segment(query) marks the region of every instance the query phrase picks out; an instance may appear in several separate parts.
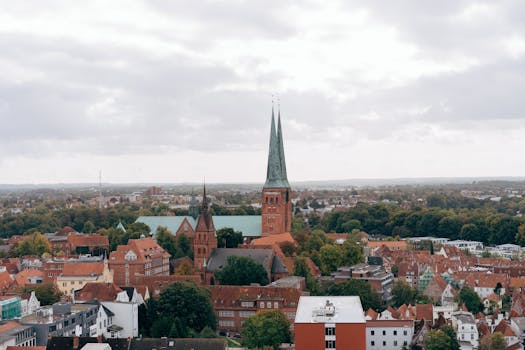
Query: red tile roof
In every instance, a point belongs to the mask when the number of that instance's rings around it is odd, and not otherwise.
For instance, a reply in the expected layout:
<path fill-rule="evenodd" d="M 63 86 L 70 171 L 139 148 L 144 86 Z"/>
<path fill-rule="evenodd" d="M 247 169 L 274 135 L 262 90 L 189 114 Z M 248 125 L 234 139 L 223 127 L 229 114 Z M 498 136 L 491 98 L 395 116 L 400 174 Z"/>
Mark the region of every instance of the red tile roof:
<path fill-rule="evenodd" d="M 75 300 L 82 301 L 86 301 L 94 299 L 101 301 L 112 301 L 116 300 L 118 294 L 123 291 L 122 289 L 113 283 L 90 283 L 92 282 L 86 284 L 83 288 L 76 292 L 75 296 Z"/>
<path fill-rule="evenodd" d="M 104 262 L 74 262 L 64 263 L 61 274 L 63 276 L 80 276 L 99 275 L 103 275 L 104 266 Z"/>
<path fill-rule="evenodd" d="M 433 305 L 431 304 L 417 304 L 416 307 L 416 319 L 418 320 L 433 321 Z"/>
<path fill-rule="evenodd" d="M 82 246 L 95 247 L 109 247 L 109 242 L 108 237 L 103 235 L 97 234 L 70 234 L 67 238 L 69 244 L 70 244 L 73 250 L 76 247 Z"/>
<path fill-rule="evenodd" d="M 14 276 L 16 282 L 19 287 L 23 287 L 28 284 L 30 284 L 28 278 L 31 277 L 43 277 L 43 271 L 39 270 L 22 270 L 22 271 L 15 275 L 15 278 Z"/>

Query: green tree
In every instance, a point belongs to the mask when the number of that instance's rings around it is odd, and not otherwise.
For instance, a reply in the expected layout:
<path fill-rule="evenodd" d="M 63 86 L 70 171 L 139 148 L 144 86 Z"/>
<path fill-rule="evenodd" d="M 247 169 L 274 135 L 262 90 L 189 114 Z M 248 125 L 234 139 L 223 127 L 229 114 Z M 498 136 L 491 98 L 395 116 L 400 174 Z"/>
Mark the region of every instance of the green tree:
<path fill-rule="evenodd" d="M 433 330 L 427 334 L 423 340 L 425 350 L 448 350 L 452 349 L 452 341 L 450 337 L 444 331 L 440 330 Z"/>
<path fill-rule="evenodd" d="M 172 284 L 161 293 L 156 304 L 156 319 L 167 318 L 171 318 L 172 322 L 176 319 L 180 319 L 181 323 L 194 332 L 200 332 L 206 325 L 212 329 L 216 329 L 216 320 L 212 305 L 210 291 L 189 281 L 187 282 L 177 282 Z M 158 325 L 159 329 L 163 331 L 165 336 L 169 336 L 169 332 L 172 330 L 170 325 L 169 329 L 163 325 Z"/>
<path fill-rule="evenodd" d="M 460 238 L 466 240 L 480 241 L 479 229 L 478 228 L 475 224 L 470 223 L 468 224 L 464 224 L 461 229 L 460 234 Z"/>
<path fill-rule="evenodd" d="M 261 285 L 265 285 L 269 283 L 267 273 L 263 266 L 257 263 L 253 259 L 246 257 L 228 256 L 226 266 L 214 273 L 215 277 L 219 280 L 221 285 L 249 285 L 253 283 L 257 283 Z"/>
<path fill-rule="evenodd" d="M 167 227 L 159 226 L 156 231 L 155 237 L 158 244 L 167 252 L 173 257 L 175 257 L 177 252 L 176 239 L 172 232 L 167 229 Z"/>
<path fill-rule="evenodd" d="M 44 284 L 26 286 L 22 288 L 22 293 L 29 293 L 33 291 L 35 292 L 35 295 L 40 302 L 42 306 L 46 305 L 50 305 L 59 301 L 62 295 L 62 294 L 58 289 L 53 283 L 42 283 Z"/>
<path fill-rule="evenodd" d="M 83 233 L 94 233 L 96 231 L 95 226 L 90 220 L 87 220 L 84 224 L 82 230 Z"/>
<path fill-rule="evenodd" d="M 278 310 L 270 310 L 272 311 L 262 312 L 248 318 L 243 324 L 241 335 L 243 335 L 243 344 L 249 348 L 254 348 L 261 349 L 267 346 L 269 346 L 276 350 L 279 349 L 280 344 L 290 342 L 290 323 L 282 311 Z"/>
<path fill-rule="evenodd" d="M 460 350 L 461 347 L 458 340 L 457 339 L 457 334 L 452 326 L 448 325 L 444 325 L 446 326 L 441 327 L 441 330 L 448 336 L 450 340 L 449 342 L 450 346 L 449 349 L 452 350 Z"/>
<path fill-rule="evenodd" d="M 479 348 L 477 349 L 482 350 L 505 350 L 508 348 L 506 342 L 502 333 L 500 332 L 494 332 L 492 335 L 483 337 L 480 342 Z"/>
<path fill-rule="evenodd" d="M 475 314 L 483 310 L 483 305 L 481 300 L 477 293 L 465 285 L 456 296 L 457 299 L 460 304 L 465 304 L 466 308 L 472 313 Z"/>
<path fill-rule="evenodd" d="M 26 255 L 31 255 L 42 256 L 42 254 L 51 252 L 51 247 L 48 240 L 44 235 L 39 232 L 35 232 L 31 234 L 26 236 L 25 236 L 23 240 L 15 245 L 11 250 L 10 255 L 18 257 Z"/>
<path fill-rule="evenodd" d="M 393 296 L 392 302 L 395 307 L 398 307 L 404 304 L 415 304 L 418 295 L 418 291 L 410 286 L 406 282 L 399 280 L 394 283 L 392 290 L 392 298 Z"/>
<path fill-rule="evenodd" d="M 239 244 L 243 244 L 243 237 L 242 232 L 236 231 L 233 228 L 227 227 L 218 229 L 216 233 L 217 237 L 218 245 L 219 248 L 237 248 Z"/>
<path fill-rule="evenodd" d="M 312 293 L 314 293 L 318 290 L 318 286 L 316 281 L 314 277 L 313 277 L 311 273 L 305 257 L 296 257 L 294 261 L 294 276 L 300 276 L 305 278 L 306 289 Z"/>
<path fill-rule="evenodd" d="M 191 258 L 193 257 L 193 252 L 191 247 L 190 240 L 184 233 L 180 233 L 177 237 L 176 242 L 177 247 L 175 257 L 179 258 L 182 257 L 187 256 Z"/>
<path fill-rule="evenodd" d="M 351 279 L 344 282 L 336 282 L 338 283 L 331 282 L 324 286 L 324 290 L 322 292 L 327 295 L 337 296 L 341 296 L 354 295 L 359 296 L 364 310 L 371 308 L 375 310 L 380 310 L 382 302 L 380 295 L 372 289 L 369 283 L 365 281 L 356 279 Z"/>
<path fill-rule="evenodd" d="M 363 248 L 359 242 L 349 236 L 346 240 L 342 245 L 343 253 L 343 264 L 346 266 L 351 266 L 360 263 L 364 262 L 365 258 Z"/>
<path fill-rule="evenodd" d="M 519 225 L 516 235 L 515 239 L 516 243 L 522 246 L 525 246 L 525 223 Z"/>
<path fill-rule="evenodd" d="M 320 256 L 320 261 L 321 263 L 320 268 L 324 276 L 325 275 L 330 275 L 330 273 L 334 271 L 343 264 L 344 253 L 340 246 L 338 246 L 331 244 L 327 244 L 322 246 L 319 252 Z"/>
<path fill-rule="evenodd" d="M 330 240 L 323 231 L 319 230 L 313 230 L 306 241 L 304 245 L 303 250 L 309 252 L 315 251 L 319 251 L 323 245 L 324 245 L 330 242 Z"/>

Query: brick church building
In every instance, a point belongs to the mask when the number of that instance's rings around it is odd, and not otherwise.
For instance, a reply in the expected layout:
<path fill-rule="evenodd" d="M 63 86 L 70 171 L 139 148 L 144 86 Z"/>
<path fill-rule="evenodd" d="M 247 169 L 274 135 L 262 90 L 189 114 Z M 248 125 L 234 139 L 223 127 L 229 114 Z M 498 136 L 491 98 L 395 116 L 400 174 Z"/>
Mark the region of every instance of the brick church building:
<path fill-rule="evenodd" d="M 197 219 L 193 236 L 194 266 L 207 284 L 215 284 L 214 272 L 226 265 L 228 256 L 241 256 L 248 257 L 260 264 L 267 270 L 269 282 L 290 275 L 288 270 L 281 256 L 277 255 L 273 248 L 218 248 L 214 222 L 214 218 L 209 211 L 205 187 L 200 213 Z M 287 179 L 280 114 L 278 118 L 277 130 L 276 131 L 274 114 L 272 109 L 272 117 L 269 150 L 266 181 L 263 187 L 262 194 L 261 237 L 270 236 L 290 232 L 292 216 L 291 188 Z"/>

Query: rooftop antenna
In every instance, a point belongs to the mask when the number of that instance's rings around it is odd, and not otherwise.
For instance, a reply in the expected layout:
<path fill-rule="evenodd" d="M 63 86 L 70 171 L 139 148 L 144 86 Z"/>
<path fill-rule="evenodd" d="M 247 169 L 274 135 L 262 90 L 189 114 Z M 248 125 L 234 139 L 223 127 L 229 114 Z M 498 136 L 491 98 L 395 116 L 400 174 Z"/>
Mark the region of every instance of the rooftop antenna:
<path fill-rule="evenodd" d="M 103 207 L 103 200 L 102 193 L 101 176 L 101 170 L 99 170 L 99 209 L 102 209 Z"/>

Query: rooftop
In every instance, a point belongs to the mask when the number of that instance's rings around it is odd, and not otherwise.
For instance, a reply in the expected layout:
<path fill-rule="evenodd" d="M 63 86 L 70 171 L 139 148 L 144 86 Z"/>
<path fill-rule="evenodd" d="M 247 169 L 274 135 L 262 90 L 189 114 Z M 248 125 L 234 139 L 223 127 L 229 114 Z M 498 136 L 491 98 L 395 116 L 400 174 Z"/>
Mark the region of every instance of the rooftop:
<path fill-rule="evenodd" d="M 300 296 L 299 303 L 296 314 L 295 323 L 365 323 L 364 314 L 359 296 Z"/>

